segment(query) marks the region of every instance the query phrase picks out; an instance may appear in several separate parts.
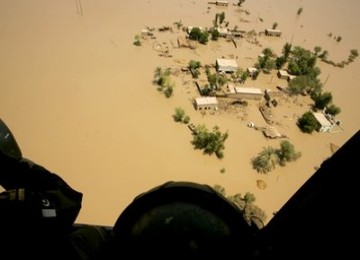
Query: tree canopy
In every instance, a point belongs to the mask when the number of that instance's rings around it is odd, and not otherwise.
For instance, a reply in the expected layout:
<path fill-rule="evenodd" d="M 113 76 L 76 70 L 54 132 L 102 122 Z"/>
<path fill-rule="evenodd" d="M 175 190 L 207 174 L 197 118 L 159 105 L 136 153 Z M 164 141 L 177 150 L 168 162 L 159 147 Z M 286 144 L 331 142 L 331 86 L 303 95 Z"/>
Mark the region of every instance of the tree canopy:
<path fill-rule="evenodd" d="M 194 145 L 195 149 L 202 149 L 205 154 L 207 154 L 211 155 L 215 153 L 216 156 L 221 160 L 224 156 L 223 150 L 225 149 L 224 143 L 225 141 L 228 137 L 228 132 L 222 133 L 219 128 L 218 126 L 215 126 L 212 131 L 208 130 L 205 125 L 198 125 L 197 127 L 196 125 L 197 134 L 193 136 L 192 144 Z"/>

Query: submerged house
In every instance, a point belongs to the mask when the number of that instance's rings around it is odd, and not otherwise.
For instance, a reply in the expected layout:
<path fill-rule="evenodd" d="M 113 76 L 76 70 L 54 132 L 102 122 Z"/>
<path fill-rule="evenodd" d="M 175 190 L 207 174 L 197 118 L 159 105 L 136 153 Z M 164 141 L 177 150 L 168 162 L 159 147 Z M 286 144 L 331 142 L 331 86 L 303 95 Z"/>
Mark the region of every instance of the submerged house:
<path fill-rule="evenodd" d="M 272 29 L 265 29 L 265 35 L 268 36 L 273 36 L 280 37 L 282 33 L 281 32 L 280 30 Z"/>
<path fill-rule="evenodd" d="M 232 84 L 229 84 L 227 85 L 228 97 L 239 99 L 244 99 L 261 100 L 261 99 L 263 96 L 262 90 L 257 88 L 251 87 L 237 87 Z"/>
<path fill-rule="evenodd" d="M 198 110 L 217 110 L 218 108 L 218 101 L 216 97 L 211 97 L 207 96 L 205 97 L 201 97 L 195 98 L 195 108 Z"/>
<path fill-rule="evenodd" d="M 216 59 L 216 70 L 219 72 L 231 73 L 236 72 L 239 68 L 239 67 L 236 60 L 234 59 Z"/>
<path fill-rule="evenodd" d="M 313 114 L 316 119 L 318 123 L 317 129 L 315 129 L 319 132 L 329 132 L 333 129 L 336 124 L 335 120 L 334 120 L 329 116 L 331 115 L 326 115 L 322 112 L 313 112 Z"/>

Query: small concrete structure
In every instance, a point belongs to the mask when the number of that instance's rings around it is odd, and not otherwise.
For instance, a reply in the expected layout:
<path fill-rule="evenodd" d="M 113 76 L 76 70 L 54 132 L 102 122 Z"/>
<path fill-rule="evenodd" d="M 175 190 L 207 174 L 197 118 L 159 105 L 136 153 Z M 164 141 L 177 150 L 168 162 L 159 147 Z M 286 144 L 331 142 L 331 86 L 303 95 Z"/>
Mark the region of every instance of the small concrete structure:
<path fill-rule="evenodd" d="M 234 30 L 236 29 L 232 30 L 230 28 L 229 32 L 229 36 L 230 35 L 237 38 L 243 38 L 246 32 L 247 31 L 241 30 Z"/>
<path fill-rule="evenodd" d="M 239 67 L 236 60 L 234 59 L 217 59 L 216 62 L 216 68 L 218 72 L 232 73 L 237 71 L 239 68 Z"/>
<path fill-rule="evenodd" d="M 209 1 L 208 4 L 214 4 L 220 6 L 228 6 L 229 4 L 229 2 L 227 1 Z"/>
<path fill-rule="evenodd" d="M 280 79 L 284 79 L 288 81 L 289 81 L 295 78 L 297 76 L 289 74 L 287 70 L 278 70 L 277 75 Z"/>
<path fill-rule="evenodd" d="M 228 97 L 240 99 L 246 99 L 261 100 L 263 94 L 261 90 L 261 89 L 250 87 L 237 87 L 232 84 L 228 84 L 227 87 L 228 93 Z"/>
<path fill-rule="evenodd" d="M 197 110 L 217 110 L 218 108 L 218 101 L 216 97 L 197 97 L 199 98 L 195 98 L 195 106 Z"/>
<path fill-rule="evenodd" d="M 252 76 L 256 75 L 254 74 L 258 72 L 258 69 L 254 67 L 249 67 L 248 66 L 247 71 L 250 77 L 254 77 Z"/>
<path fill-rule="evenodd" d="M 319 132 L 330 132 L 336 124 L 335 120 L 334 120 L 328 115 L 326 115 L 322 112 L 313 112 L 313 114 L 316 119 L 318 123 L 318 126 L 316 130 Z"/>
<path fill-rule="evenodd" d="M 265 35 L 268 36 L 275 36 L 280 37 L 282 33 L 281 32 L 280 30 L 270 29 L 265 29 Z"/>

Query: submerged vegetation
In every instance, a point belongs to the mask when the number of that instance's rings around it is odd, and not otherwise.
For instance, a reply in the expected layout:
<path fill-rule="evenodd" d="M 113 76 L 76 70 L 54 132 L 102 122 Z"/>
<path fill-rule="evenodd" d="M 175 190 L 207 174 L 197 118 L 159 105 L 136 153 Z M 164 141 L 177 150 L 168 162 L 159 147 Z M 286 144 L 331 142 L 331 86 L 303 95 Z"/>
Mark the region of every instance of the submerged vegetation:
<path fill-rule="evenodd" d="M 197 133 L 193 137 L 192 143 L 195 149 L 199 149 L 203 150 L 204 154 L 212 155 L 214 152 L 217 157 L 217 158 L 222 159 L 224 156 L 224 152 L 222 151 L 226 148 L 224 144 L 229 135 L 228 132 L 223 133 L 221 132 L 219 127 L 217 126 L 213 127 L 212 131 L 208 130 L 205 125 L 197 125 L 196 128 Z"/>
<path fill-rule="evenodd" d="M 253 169 L 260 173 L 267 173 L 275 169 L 276 165 L 285 166 L 287 162 L 295 161 L 301 156 L 301 152 L 295 151 L 294 145 L 289 142 L 289 141 L 285 140 L 280 143 L 280 148 L 276 149 L 270 146 L 265 148 L 255 157 L 252 160 Z"/>

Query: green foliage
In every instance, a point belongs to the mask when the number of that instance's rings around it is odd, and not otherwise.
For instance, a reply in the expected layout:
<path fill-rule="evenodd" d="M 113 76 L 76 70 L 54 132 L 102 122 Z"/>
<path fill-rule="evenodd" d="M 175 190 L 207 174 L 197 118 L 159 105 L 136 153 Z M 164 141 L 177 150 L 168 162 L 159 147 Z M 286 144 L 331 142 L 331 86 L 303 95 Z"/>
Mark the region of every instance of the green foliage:
<path fill-rule="evenodd" d="M 318 55 L 318 57 L 324 60 L 326 60 L 328 58 L 329 52 L 327 50 L 323 50 L 321 54 Z"/>
<path fill-rule="evenodd" d="M 339 113 L 340 115 L 341 110 L 340 108 L 333 104 L 332 104 L 327 107 L 326 108 L 326 113 L 330 114 L 334 116 L 338 115 Z"/>
<path fill-rule="evenodd" d="M 214 86 L 209 86 L 207 83 L 200 91 L 201 96 L 210 96 L 211 94 L 214 90 Z"/>
<path fill-rule="evenodd" d="M 207 43 L 208 41 L 208 33 L 206 32 L 202 32 L 200 28 L 198 27 L 194 27 L 191 31 L 189 35 L 189 37 L 191 40 L 195 40 L 203 44 Z"/>
<path fill-rule="evenodd" d="M 282 166 L 285 166 L 286 162 L 289 162 L 297 160 L 301 155 L 301 153 L 300 152 L 296 152 L 293 143 L 292 145 L 289 141 L 285 140 L 280 143 L 280 148 L 277 152 L 279 160 L 279 164 Z"/>
<path fill-rule="evenodd" d="M 185 112 L 183 108 L 179 107 L 178 107 L 176 108 L 175 109 L 175 115 L 174 113 L 173 117 L 176 122 L 182 122 L 185 116 Z"/>
<path fill-rule="evenodd" d="M 316 59 L 317 57 L 312 53 L 310 51 L 298 46 L 295 46 L 292 52 L 292 56 L 288 66 L 288 70 L 290 74 L 298 76 L 302 75 L 306 75 L 310 77 L 315 78 L 320 74 L 320 69 L 314 65 L 316 65 Z"/>
<path fill-rule="evenodd" d="M 243 198 L 246 203 L 251 203 L 255 202 L 256 199 L 254 194 L 249 192 L 246 192 L 244 196 L 244 198 Z"/>
<path fill-rule="evenodd" d="M 157 67 L 154 72 L 154 83 L 158 85 L 158 91 L 163 92 L 165 96 L 169 98 L 170 97 L 173 95 L 173 85 L 170 81 L 170 76 L 171 72 L 170 69 L 162 69 L 161 67 Z"/>
<path fill-rule="evenodd" d="M 301 94 L 305 92 L 308 92 L 313 94 L 321 92 L 323 86 L 319 79 L 315 78 L 312 78 L 306 75 L 302 75 L 295 78 L 290 81 L 287 88 L 290 95 L 296 95 Z"/>
<path fill-rule="evenodd" d="M 200 68 L 201 64 L 201 63 L 200 61 L 190 60 L 189 64 L 189 68 L 192 69 L 196 69 Z"/>
<path fill-rule="evenodd" d="M 274 59 L 276 55 L 274 53 L 270 48 L 264 48 L 262 52 L 263 56 L 259 56 L 258 59 L 258 63 L 254 66 L 258 68 L 258 69 L 262 69 L 263 72 L 268 73 L 273 69 L 276 67 L 276 60 Z"/>
<path fill-rule="evenodd" d="M 217 84 L 218 76 L 215 72 L 214 74 L 208 74 L 207 79 L 211 87 L 217 88 Z"/>
<path fill-rule="evenodd" d="M 336 36 L 336 41 L 339 42 L 343 39 L 341 38 L 343 37 L 339 36 L 337 38 Z"/>
<path fill-rule="evenodd" d="M 173 86 L 172 85 L 168 85 L 164 91 L 165 96 L 168 98 L 172 96 L 173 92 Z"/>
<path fill-rule="evenodd" d="M 314 106 L 316 109 L 320 109 L 321 110 L 328 106 L 332 101 L 333 98 L 331 92 L 323 92 L 325 93 L 321 93 L 312 95 L 312 99 L 313 99 L 315 103 Z"/>
<path fill-rule="evenodd" d="M 218 30 L 217 29 L 213 29 L 211 32 L 211 39 L 215 41 L 219 39 L 218 38 L 220 37 L 220 34 Z"/>
<path fill-rule="evenodd" d="M 184 119 L 182 121 L 184 124 L 188 124 L 190 121 L 190 116 L 186 115 L 182 118 Z"/>
<path fill-rule="evenodd" d="M 225 18 L 225 12 L 221 12 L 219 15 L 219 23 L 222 24 L 224 22 Z"/>
<path fill-rule="evenodd" d="M 276 154 L 276 150 L 272 147 L 268 147 L 263 149 L 257 156 L 252 159 L 252 163 L 253 169 L 254 169 L 258 172 L 263 173 L 267 173 L 275 168 L 278 159 Z"/>
<path fill-rule="evenodd" d="M 221 86 L 225 85 L 228 81 L 227 77 L 226 76 L 226 75 L 221 74 L 219 75 L 217 80 L 219 85 Z"/>
<path fill-rule="evenodd" d="M 299 15 L 303 12 L 303 8 L 301 6 L 297 11 L 297 15 Z"/>
<path fill-rule="evenodd" d="M 318 56 L 318 55 L 322 50 L 323 49 L 319 46 L 315 46 L 314 49 L 315 55 Z"/>
<path fill-rule="evenodd" d="M 174 121 L 176 122 L 180 122 L 186 124 L 188 124 L 190 122 L 190 118 L 187 114 L 186 116 L 184 109 L 180 108 L 182 107 L 177 107 L 175 110 L 175 114 L 173 116 Z"/>
<path fill-rule="evenodd" d="M 225 140 L 229 137 L 227 132 L 224 133 L 220 132 L 219 126 L 215 126 L 211 132 L 203 125 L 202 126 L 198 126 L 198 132 L 197 134 L 193 136 L 192 144 L 193 144 L 195 149 L 202 149 L 205 154 L 207 154 L 211 155 L 215 153 L 216 156 L 220 159 L 224 157 L 223 151 L 225 148 L 224 144 Z"/>
<path fill-rule="evenodd" d="M 238 0 L 237 6 L 242 6 L 242 4 L 246 1 L 244 0 Z"/>
<path fill-rule="evenodd" d="M 283 45 L 283 51 L 282 49 L 283 56 L 285 59 L 287 61 L 291 53 L 292 46 L 293 45 L 289 43 L 285 43 L 284 47 Z"/>
<path fill-rule="evenodd" d="M 272 26 L 272 29 L 276 30 L 275 29 L 277 28 L 278 24 L 277 22 L 274 22 Z"/>
<path fill-rule="evenodd" d="M 297 124 L 301 131 L 305 133 L 311 133 L 317 129 L 318 125 L 318 123 L 315 117 L 311 111 L 307 111 L 309 112 L 305 112 L 298 120 Z"/>
<path fill-rule="evenodd" d="M 226 169 L 225 168 L 221 168 L 220 171 L 220 173 L 224 174 L 226 171 Z"/>
<path fill-rule="evenodd" d="M 275 61 L 275 64 L 277 69 L 281 69 L 284 65 L 286 62 L 286 60 L 284 56 L 279 56 L 281 57 L 277 57 Z"/>
<path fill-rule="evenodd" d="M 139 35 L 135 35 L 133 44 L 137 46 L 141 46 L 142 45 L 141 40 L 141 36 Z"/>
<path fill-rule="evenodd" d="M 285 140 L 280 143 L 280 148 L 276 149 L 271 147 L 264 148 L 257 156 L 252 159 L 252 164 L 253 168 L 258 172 L 263 173 L 267 173 L 274 169 L 275 169 L 276 165 L 285 166 L 286 162 L 296 161 L 301 155 L 301 152 L 296 152 L 294 147 L 289 141 Z"/>

